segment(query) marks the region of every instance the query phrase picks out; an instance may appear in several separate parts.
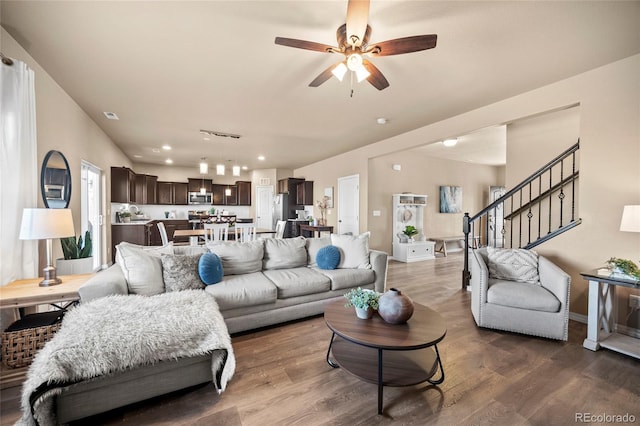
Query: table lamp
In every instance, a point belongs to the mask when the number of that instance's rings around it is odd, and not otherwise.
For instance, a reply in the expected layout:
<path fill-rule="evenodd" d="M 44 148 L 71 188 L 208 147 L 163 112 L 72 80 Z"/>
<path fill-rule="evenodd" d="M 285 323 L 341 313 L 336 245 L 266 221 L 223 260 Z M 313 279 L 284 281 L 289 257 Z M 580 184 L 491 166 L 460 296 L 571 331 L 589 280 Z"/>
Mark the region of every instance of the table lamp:
<path fill-rule="evenodd" d="M 640 232 L 640 205 L 625 205 L 623 211 L 620 227 L 620 231 L 631 232 Z"/>
<path fill-rule="evenodd" d="M 44 278 L 39 284 L 41 286 L 50 286 L 59 284 L 63 281 L 57 277 L 56 269 L 53 265 L 52 256 L 52 239 L 75 236 L 72 214 L 70 209 L 30 208 L 25 208 L 23 211 L 22 220 L 19 237 L 20 240 L 35 240 L 46 239 L 46 266 L 43 268 Z"/>

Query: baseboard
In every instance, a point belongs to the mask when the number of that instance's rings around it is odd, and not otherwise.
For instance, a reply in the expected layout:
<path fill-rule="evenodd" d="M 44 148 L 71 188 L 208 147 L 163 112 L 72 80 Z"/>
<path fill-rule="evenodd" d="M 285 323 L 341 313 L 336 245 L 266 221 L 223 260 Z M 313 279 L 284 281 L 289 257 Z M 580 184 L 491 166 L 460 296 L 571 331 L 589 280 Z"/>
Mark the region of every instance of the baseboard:
<path fill-rule="evenodd" d="M 587 324 L 588 322 L 588 316 L 585 315 L 572 312 L 570 312 L 569 315 L 569 319 L 572 320 L 582 323 Z"/>
<path fill-rule="evenodd" d="M 615 327 L 616 332 L 636 338 L 640 338 L 640 329 L 635 328 L 626 326 L 621 324 L 616 324 Z M 588 322 L 588 316 L 581 314 L 570 312 L 569 315 L 569 319 L 585 324 L 589 323 Z"/>

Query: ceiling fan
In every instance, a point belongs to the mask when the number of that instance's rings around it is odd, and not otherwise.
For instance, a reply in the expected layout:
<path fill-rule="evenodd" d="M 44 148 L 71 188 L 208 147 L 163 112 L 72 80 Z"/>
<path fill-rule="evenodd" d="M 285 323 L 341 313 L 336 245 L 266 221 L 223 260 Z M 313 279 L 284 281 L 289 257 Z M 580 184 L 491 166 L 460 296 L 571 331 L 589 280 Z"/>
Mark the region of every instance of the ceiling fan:
<path fill-rule="evenodd" d="M 365 58 L 366 55 L 371 57 L 396 55 L 430 49 L 436 46 L 437 34 L 413 36 L 389 40 L 378 43 L 369 43 L 371 28 L 368 24 L 369 8 L 370 0 L 349 0 L 347 9 L 346 24 L 341 25 L 336 32 L 338 47 L 303 40 L 280 37 L 275 37 L 275 44 L 320 52 L 344 54 L 345 59 L 337 64 L 332 65 L 317 76 L 308 86 L 317 87 L 327 81 L 332 75 L 342 81 L 347 72 L 351 71 L 351 77 L 356 76 L 358 83 L 365 79 L 377 89 L 382 90 L 389 86 L 389 82 L 375 65 Z"/>

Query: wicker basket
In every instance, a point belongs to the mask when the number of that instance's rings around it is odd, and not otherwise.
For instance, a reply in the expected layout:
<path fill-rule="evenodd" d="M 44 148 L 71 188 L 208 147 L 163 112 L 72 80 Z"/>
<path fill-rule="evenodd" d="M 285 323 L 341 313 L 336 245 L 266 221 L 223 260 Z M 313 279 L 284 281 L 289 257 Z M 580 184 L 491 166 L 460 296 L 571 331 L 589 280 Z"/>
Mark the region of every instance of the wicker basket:
<path fill-rule="evenodd" d="M 37 351 L 43 347 L 47 341 L 51 340 L 56 331 L 61 327 L 61 321 L 56 323 L 28 328 L 12 331 L 4 331 L 2 334 L 2 361 L 5 366 L 12 368 L 18 368 L 30 365 Z"/>

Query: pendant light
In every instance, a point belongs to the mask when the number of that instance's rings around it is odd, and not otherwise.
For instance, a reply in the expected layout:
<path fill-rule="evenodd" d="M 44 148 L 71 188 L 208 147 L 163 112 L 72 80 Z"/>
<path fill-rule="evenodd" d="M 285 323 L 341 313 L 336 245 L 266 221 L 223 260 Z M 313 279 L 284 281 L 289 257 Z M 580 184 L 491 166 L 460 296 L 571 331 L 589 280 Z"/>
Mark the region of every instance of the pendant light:
<path fill-rule="evenodd" d="M 200 189 L 200 193 L 202 194 L 206 194 L 206 190 L 204 182 L 204 175 L 208 173 L 208 165 L 205 160 L 207 158 L 203 157 L 200 159 L 202 160 L 200 164 L 199 165 L 200 173 L 202 176 L 202 183 Z"/>

